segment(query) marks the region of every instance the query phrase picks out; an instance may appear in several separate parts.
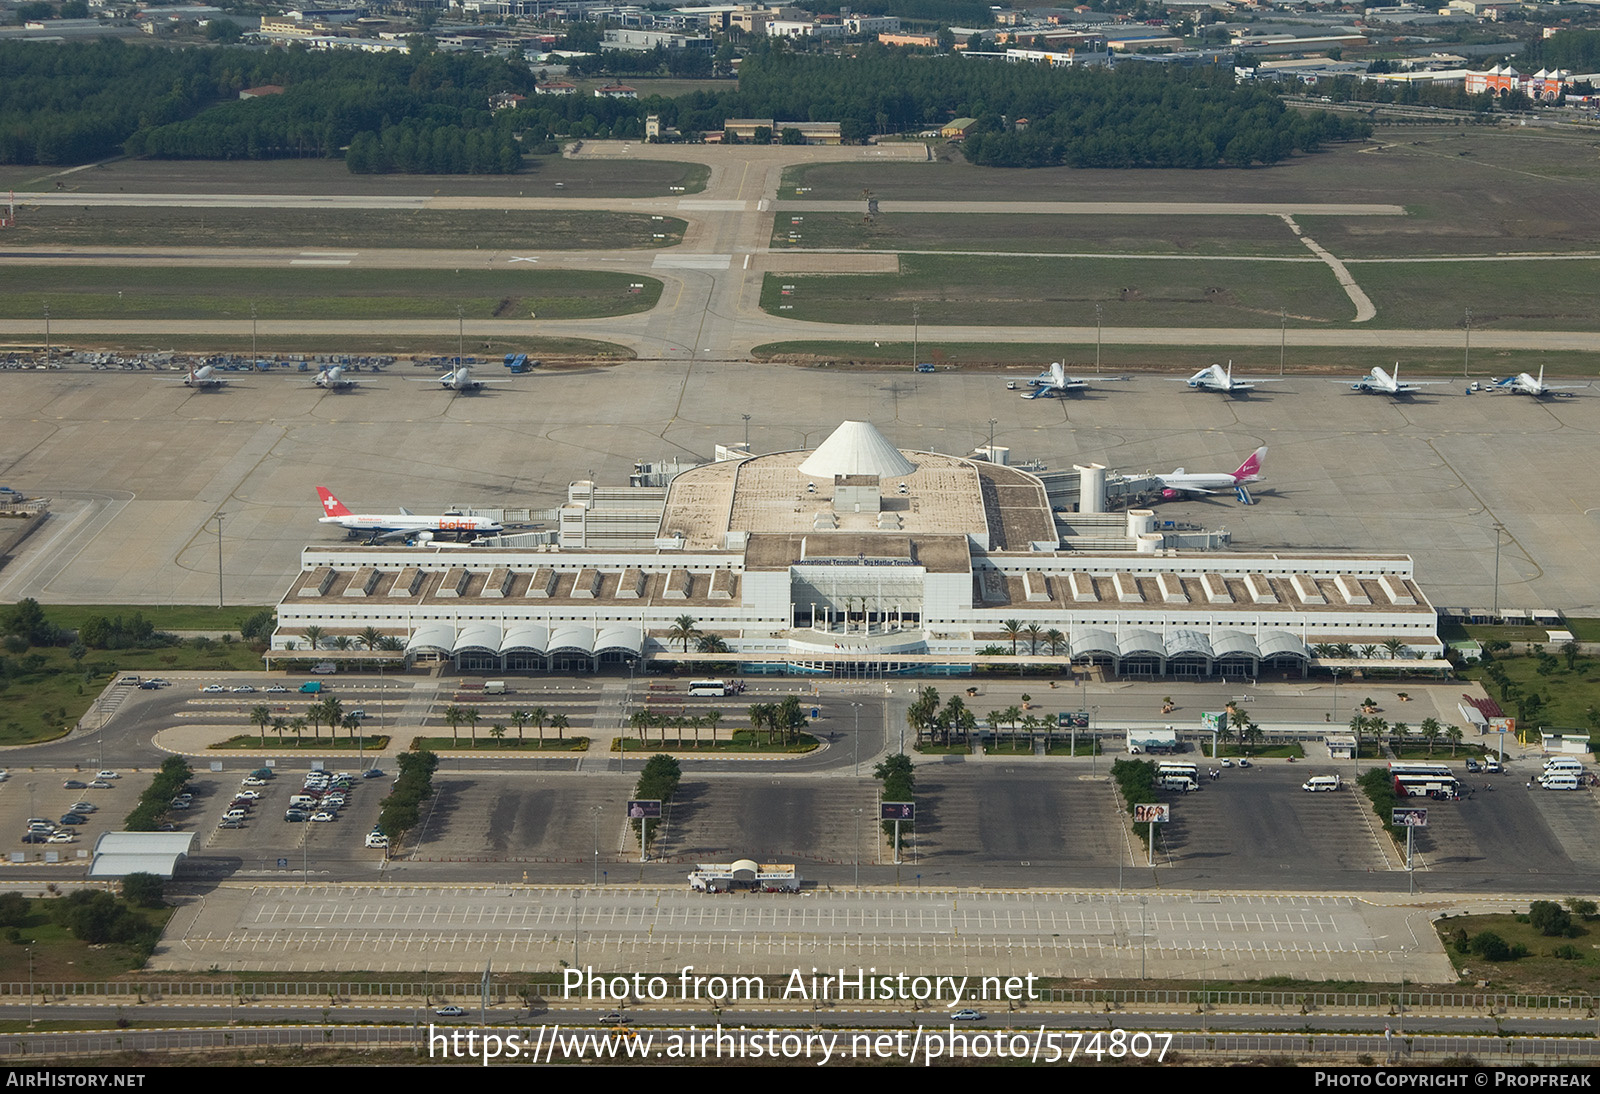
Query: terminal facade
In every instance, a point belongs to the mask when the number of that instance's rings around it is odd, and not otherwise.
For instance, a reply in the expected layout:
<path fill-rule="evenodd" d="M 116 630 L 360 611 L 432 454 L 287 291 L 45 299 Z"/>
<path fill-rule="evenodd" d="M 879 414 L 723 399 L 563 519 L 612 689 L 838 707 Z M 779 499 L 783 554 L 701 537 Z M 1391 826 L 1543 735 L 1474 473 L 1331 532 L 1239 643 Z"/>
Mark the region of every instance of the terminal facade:
<path fill-rule="evenodd" d="M 309 649 L 308 628 L 325 647 L 339 636 L 384 635 L 400 640 L 413 660 L 449 659 L 461 671 L 491 673 L 621 670 L 642 659 L 700 653 L 737 671 L 854 676 L 970 673 L 976 658 L 999 655 L 1096 665 L 1112 677 L 1181 678 L 1305 674 L 1318 643 L 1380 646 L 1398 639 L 1404 657 L 1442 657 L 1435 611 L 1417 585 L 1409 556 L 1193 550 L 1158 530 L 1148 509 L 1096 516 L 1093 469 L 1085 468 L 1081 513 L 1057 513 L 1038 475 L 986 460 L 896 449 L 868 422 L 845 422 L 816 450 L 733 457 L 681 472 L 625 511 L 624 530 L 597 546 L 521 545 L 337 545 L 305 548 L 300 572 L 279 604 L 274 650 Z M 1103 530 L 1090 549 L 1066 549 L 1064 531 L 1096 519 Z M 572 504 L 590 509 L 602 495 L 587 483 Z"/>

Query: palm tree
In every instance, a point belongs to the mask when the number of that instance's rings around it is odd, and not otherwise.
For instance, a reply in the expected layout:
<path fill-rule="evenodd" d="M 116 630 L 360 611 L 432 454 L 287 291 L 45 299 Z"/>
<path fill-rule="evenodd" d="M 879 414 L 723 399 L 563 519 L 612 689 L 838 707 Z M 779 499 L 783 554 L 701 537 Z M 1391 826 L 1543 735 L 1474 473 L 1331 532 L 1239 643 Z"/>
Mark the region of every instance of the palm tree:
<path fill-rule="evenodd" d="M 449 705 L 443 712 L 443 717 L 450 724 L 452 731 L 452 744 L 458 743 L 457 730 L 459 724 L 464 718 L 464 709 L 456 705 Z"/>
<path fill-rule="evenodd" d="M 711 745 L 713 749 L 715 748 L 717 727 L 722 717 L 720 711 L 714 709 L 705 714 L 705 720 L 711 733 Z"/>
<path fill-rule="evenodd" d="M 1436 719 L 1429 717 L 1421 723 L 1420 731 L 1423 738 L 1428 742 L 1430 759 L 1435 744 L 1443 734 L 1442 726 Z"/>
<path fill-rule="evenodd" d="M 257 705 L 251 709 L 249 715 L 250 721 L 256 725 L 261 731 L 262 747 L 266 748 L 266 728 L 272 720 L 272 713 L 269 707 L 265 705 Z"/>
<path fill-rule="evenodd" d="M 274 717 L 272 721 L 272 727 L 277 734 L 280 747 L 283 742 L 283 733 L 288 724 L 284 718 L 280 717 Z"/>
<path fill-rule="evenodd" d="M 1462 742 L 1463 736 L 1463 732 L 1459 726 L 1452 724 L 1444 730 L 1444 736 L 1451 742 L 1452 758 L 1454 758 L 1456 747 Z"/>
<path fill-rule="evenodd" d="M 701 634 L 696 627 L 696 619 L 686 614 L 677 617 L 668 632 L 669 642 L 680 642 L 683 652 L 687 653 L 690 642 L 698 638 Z"/>
<path fill-rule="evenodd" d="M 491 728 L 490 733 L 492 737 L 501 743 L 503 749 L 503 740 L 506 733 L 506 729 L 504 725 L 496 722 Z"/>
<path fill-rule="evenodd" d="M 345 651 L 349 650 L 353 647 L 354 642 L 350 636 L 342 634 L 333 637 L 331 644 L 334 649 Z"/>
<path fill-rule="evenodd" d="M 1356 652 L 1354 645 L 1350 643 L 1339 643 L 1334 646 L 1334 651 L 1336 656 L 1341 659 L 1350 659 L 1354 657 Z"/>
<path fill-rule="evenodd" d="M 519 737 L 519 748 L 523 741 L 523 734 L 524 728 L 528 721 L 532 720 L 531 712 L 524 709 L 519 708 L 514 710 L 510 714 L 510 718 L 517 726 Z"/>
<path fill-rule="evenodd" d="M 302 636 L 311 650 L 316 650 L 325 632 L 320 626 L 314 625 L 308 625 L 305 629 Z"/>
<path fill-rule="evenodd" d="M 344 717 L 344 712 L 341 699 L 330 695 L 324 698 L 321 705 L 321 712 L 322 718 L 330 727 L 330 736 L 334 736 L 336 728 L 341 725 Z"/>
<path fill-rule="evenodd" d="M 1066 640 L 1063 632 L 1057 629 L 1050 629 L 1045 632 L 1045 640 L 1049 651 L 1052 656 L 1059 656 L 1066 647 Z"/>
<path fill-rule="evenodd" d="M 530 718 L 536 725 L 539 742 L 539 747 L 542 751 L 542 735 L 543 729 L 550 716 L 549 712 L 541 706 L 536 706 L 533 710 L 529 712 Z"/>
<path fill-rule="evenodd" d="M 1012 750 L 1015 751 L 1017 744 L 1017 729 L 1023 713 L 1020 706 L 1014 705 L 1007 708 L 1003 713 L 1003 718 L 1012 727 Z"/>
<path fill-rule="evenodd" d="M 361 724 L 362 720 L 360 716 L 354 713 L 344 715 L 341 723 L 350 735 L 351 742 L 354 743 L 357 735 L 361 728 Z"/>
<path fill-rule="evenodd" d="M 1355 740 L 1355 757 L 1358 764 L 1362 738 L 1369 728 L 1369 720 L 1366 715 L 1354 715 L 1349 724 L 1349 728 Z"/>
<path fill-rule="evenodd" d="M 375 651 L 384 636 L 377 628 L 369 625 L 360 632 L 359 639 L 368 651 Z"/>
<path fill-rule="evenodd" d="M 1042 627 L 1036 621 L 1027 625 L 1025 629 L 1030 643 L 1030 655 L 1035 655 L 1037 652 L 1038 643 L 1042 633 Z"/>
<path fill-rule="evenodd" d="M 1385 641 L 1382 645 L 1387 652 L 1391 660 L 1399 660 L 1402 652 L 1408 647 L 1403 640 L 1396 638 L 1392 638 Z"/>
<path fill-rule="evenodd" d="M 647 745 L 647 730 L 650 723 L 651 716 L 649 711 L 644 709 L 637 709 L 631 715 L 629 721 L 630 727 L 640 735 L 641 746 Z"/>
<path fill-rule="evenodd" d="M 1263 731 L 1255 722 L 1247 722 L 1241 733 L 1241 743 L 1245 744 L 1252 748 L 1258 748 L 1265 735 Z"/>
<path fill-rule="evenodd" d="M 1004 620 L 1001 625 L 1002 632 L 1011 641 L 1011 656 L 1016 656 L 1018 652 L 1017 644 L 1024 627 L 1016 620 Z"/>
<path fill-rule="evenodd" d="M 475 749 L 476 745 L 475 729 L 480 717 L 480 713 L 476 707 L 468 707 L 463 713 L 463 719 L 468 723 L 471 734 L 471 747 Z"/>
<path fill-rule="evenodd" d="M 320 724 L 323 716 L 324 706 L 319 700 L 308 705 L 306 716 L 313 729 L 314 739 L 320 738 Z"/>
<path fill-rule="evenodd" d="M 558 731 L 558 744 L 564 740 L 564 732 L 570 725 L 568 718 L 565 714 L 559 713 L 552 715 L 550 725 Z"/>

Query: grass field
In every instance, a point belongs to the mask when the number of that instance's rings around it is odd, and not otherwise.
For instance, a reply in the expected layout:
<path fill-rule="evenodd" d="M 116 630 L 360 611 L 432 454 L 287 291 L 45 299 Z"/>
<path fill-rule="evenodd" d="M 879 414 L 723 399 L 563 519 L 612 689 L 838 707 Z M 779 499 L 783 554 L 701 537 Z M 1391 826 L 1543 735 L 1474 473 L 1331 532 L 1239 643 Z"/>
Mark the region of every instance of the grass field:
<path fill-rule="evenodd" d="M 131 606 L 107 605 L 44 605 L 44 613 L 49 622 L 63 629 L 76 631 L 88 619 L 98 617 L 130 619 L 135 613 L 140 614 L 159 631 L 232 631 L 237 638 L 241 624 L 251 616 L 265 610 L 271 610 L 273 605 L 216 607 L 188 605 L 153 605 Z"/>
<path fill-rule="evenodd" d="M 1054 259 L 1019 257 L 904 255 L 900 275 L 766 275 L 760 305 L 771 314 L 804 320 L 867 324 L 910 323 L 913 305 L 920 305 L 922 323 L 1005 325 L 1040 323 L 1094 326 L 1098 303 L 1103 323 L 1112 326 L 1260 326 L 1277 323 L 1283 310 L 1299 320 L 1328 323 L 1351 319 L 1354 309 L 1326 266 L 1316 263 L 1242 263 L 1200 260 L 1188 262 L 1130 259 Z M 783 295 L 785 285 L 794 285 L 791 295 Z"/>
<path fill-rule="evenodd" d="M 117 979 L 127 972 L 143 967 L 143 959 L 131 946 L 120 944 L 90 945 L 75 938 L 68 929 L 50 922 L 49 909 L 52 898 L 37 898 L 29 901 L 29 915 L 17 928 L 17 942 L 0 941 L 0 978 L 11 983 L 27 983 L 31 979 L 40 983 L 99 982 Z M 175 908 L 165 907 L 158 909 L 132 909 L 135 915 L 149 924 L 163 928 L 174 913 Z M 81 842 L 75 845 L 60 845 L 52 849 L 67 852 L 83 846 Z M 43 849 L 29 847 L 29 858 L 35 857 L 31 852 Z M 49 1008 L 41 1006 L 38 1013 L 47 1014 Z"/>
<path fill-rule="evenodd" d="M 555 154 L 525 157 L 523 171 L 513 175 L 353 175 L 341 160 L 295 159 L 244 162 L 119 159 L 68 173 L 37 166 L 10 166 L 0 169 L 0 186 L 19 192 L 55 190 L 96 192 L 308 195 L 331 194 L 359 195 L 546 196 L 605 198 L 651 197 L 701 192 L 710 173 L 704 164 L 690 162 L 694 150 L 685 148 L 684 161 L 648 159 L 568 159 Z"/>
<path fill-rule="evenodd" d="M 1455 967 L 1475 980 L 1487 980 L 1492 991 L 1590 995 L 1600 992 L 1600 949 L 1595 944 L 1595 924 L 1573 916 L 1575 937 L 1547 937 L 1515 915 L 1444 916 L 1433 923 Z M 1487 931 L 1497 934 L 1509 945 L 1523 944 L 1530 954 L 1518 960 L 1491 962 L 1475 954 L 1459 954 L 1450 942 L 1459 930 L 1470 938 Z M 1564 946 L 1572 946 L 1579 956 L 1572 959 L 1557 958 L 1553 952 Z M 1589 895 L 1574 891 L 1573 896 Z"/>
<path fill-rule="evenodd" d="M 380 209 L 308 210 L 201 209 L 156 207 L 50 206 L 24 208 L 6 238 L 7 245 L 18 248 L 50 246 L 321 248 L 379 248 L 593 250 L 648 249 L 679 244 L 686 222 L 670 217 L 655 221 L 650 215 L 593 211 Z"/>
<path fill-rule="evenodd" d="M 1534 720 L 1536 727 L 1573 730 L 1590 733 L 1588 712 L 1592 709 L 1600 710 L 1600 663 L 1591 657 L 1578 657 L 1573 668 L 1569 671 L 1558 647 L 1546 644 L 1546 651 L 1557 657 L 1557 666 L 1546 674 L 1539 674 L 1537 660 L 1531 656 L 1501 657 L 1496 660 L 1524 695 L 1537 693 L 1545 698 L 1545 704 Z M 1471 665 L 1462 673 L 1464 677 L 1481 683 L 1490 696 L 1499 700 L 1508 714 L 1515 714 L 1514 703 L 1503 698 L 1496 684 L 1488 680 L 1482 665 Z"/>
<path fill-rule="evenodd" d="M 803 212 L 780 212 L 775 218 L 771 245 L 776 248 L 1005 252 L 1013 253 L 1166 254 L 1189 256 L 1277 256 L 1317 261 L 1279 217 L 1200 217 L 1082 216 L 1018 213 L 885 214 L 868 225 L 859 215 Z"/>
<path fill-rule="evenodd" d="M 53 318 L 110 319 L 250 319 L 252 306 L 260 319 L 456 319 L 458 306 L 467 319 L 543 317 L 554 319 L 598 318 L 647 311 L 658 302 L 663 284 L 652 277 L 597 271 L 527 269 L 482 271 L 379 270 L 311 268 L 277 269 L 107 266 L 34 268 L 9 274 L 27 289 L 0 295 L 0 318 L 39 317 L 47 305 Z M 645 285 L 639 292 L 628 287 L 637 283 Z"/>

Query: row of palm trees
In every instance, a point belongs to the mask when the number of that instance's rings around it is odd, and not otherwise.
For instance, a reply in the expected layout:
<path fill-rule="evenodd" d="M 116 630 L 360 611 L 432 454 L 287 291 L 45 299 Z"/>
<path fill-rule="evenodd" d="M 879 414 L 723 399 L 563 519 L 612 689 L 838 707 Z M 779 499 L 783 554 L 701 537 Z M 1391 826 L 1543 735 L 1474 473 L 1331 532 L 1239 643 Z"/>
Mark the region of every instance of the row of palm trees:
<path fill-rule="evenodd" d="M 312 727 L 314 739 L 320 738 L 320 725 L 327 724 L 332 732 L 343 727 L 353 743 L 361 725 L 361 716 L 345 712 L 341 701 L 335 696 L 327 696 L 310 704 L 305 715 L 289 718 L 275 715 L 270 707 L 261 703 L 252 708 L 249 714 L 250 721 L 259 729 L 262 739 L 262 747 L 266 747 L 266 734 L 269 727 L 277 733 L 279 744 L 283 742 L 285 730 L 294 731 L 298 741 L 303 739 L 303 733 L 307 726 Z"/>
<path fill-rule="evenodd" d="M 399 652 L 405 649 L 405 643 L 397 637 L 385 635 L 375 627 L 369 625 L 354 637 L 343 634 L 328 637 L 324 629 L 316 625 L 308 625 L 302 633 L 302 638 L 309 649 L 314 651 L 323 648 L 342 650 L 363 648 L 369 651 L 380 650 Z"/>
<path fill-rule="evenodd" d="M 1057 629 L 1044 629 L 1037 623 L 1022 624 L 1019 620 L 1012 619 L 1001 622 L 1001 630 L 1010 641 L 1012 655 L 1018 655 L 1018 643 L 1025 635 L 1029 643 L 1029 655 L 1037 654 L 1040 642 L 1044 642 L 1050 656 L 1060 656 L 1067 648 L 1067 639 L 1063 632 Z"/>
<path fill-rule="evenodd" d="M 1312 648 L 1312 653 L 1319 658 L 1360 659 L 1370 660 L 1375 658 L 1380 649 L 1386 652 L 1390 660 L 1398 660 L 1408 644 L 1397 638 L 1392 638 L 1380 644 L 1365 644 L 1357 646 L 1350 643 L 1317 643 Z"/>
<path fill-rule="evenodd" d="M 694 729 L 694 748 L 700 748 L 700 730 L 709 729 L 711 746 L 715 748 L 717 728 L 722 718 L 721 712 L 714 710 L 701 714 L 678 716 L 660 714 L 641 708 L 630 714 L 629 725 L 645 744 L 649 744 L 649 732 L 653 728 L 659 731 L 659 738 L 662 748 L 667 747 L 667 730 L 674 730 L 676 742 L 682 742 L 685 729 Z"/>
<path fill-rule="evenodd" d="M 563 742 L 565 731 L 571 727 L 567 715 L 560 713 L 552 713 L 542 706 L 537 706 L 530 709 L 518 708 L 510 712 L 509 719 L 517 728 L 519 746 L 525 741 L 524 730 L 529 723 L 535 724 L 538 734 L 539 748 L 543 748 L 543 733 L 547 725 L 556 730 L 558 743 Z M 476 728 L 482 716 L 477 707 L 452 705 L 443 710 L 443 717 L 451 725 L 453 745 L 459 741 L 458 732 L 460 725 L 464 723 L 469 727 L 472 747 L 476 748 Z M 507 732 L 506 725 L 497 722 L 491 725 L 490 736 L 499 741 L 503 741 Z"/>
<path fill-rule="evenodd" d="M 1356 739 L 1359 754 L 1360 743 L 1364 737 L 1379 741 L 1385 738 L 1398 739 L 1402 745 L 1414 734 L 1412 728 L 1404 722 L 1389 723 L 1381 717 L 1358 714 L 1352 718 L 1349 727 L 1351 733 Z M 1453 758 L 1464 737 L 1462 729 L 1455 725 L 1444 726 L 1437 719 L 1430 717 L 1423 720 L 1415 731 L 1427 744 L 1430 758 L 1435 747 L 1441 739 L 1448 741 Z"/>

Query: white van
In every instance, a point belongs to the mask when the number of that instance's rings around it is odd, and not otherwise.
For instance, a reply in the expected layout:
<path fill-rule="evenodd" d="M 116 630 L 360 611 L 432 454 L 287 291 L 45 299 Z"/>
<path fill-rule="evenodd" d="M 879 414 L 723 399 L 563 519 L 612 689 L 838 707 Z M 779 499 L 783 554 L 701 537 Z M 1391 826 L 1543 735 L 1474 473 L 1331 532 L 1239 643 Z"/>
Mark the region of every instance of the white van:
<path fill-rule="evenodd" d="M 1302 784 L 1302 790 L 1308 792 L 1335 791 L 1341 787 L 1341 778 L 1336 775 L 1314 776 Z"/>
<path fill-rule="evenodd" d="M 483 690 L 485 695 L 501 695 L 506 693 L 507 689 L 505 681 L 501 680 L 491 680 L 485 682 Z"/>
<path fill-rule="evenodd" d="M 1579 783 L 1577 775 L 1556 773 L 1557 774 L 1548 774 L 1541 778 L 1540 783 L 1545 790 L 1579 790 Z"/>
<path fill-rule="evenodd" d="M 1182 775 L 1169 775 L 1160 779 L 1158 784 L 1163 790 L 1187 793 L 1198 789 L 1197 781 Z"/>
<path fill-rule="evenodd" d="M 307 806 L 315 805 L 319 801 L 317 797 L 307 794 L 298 794 L 290 796 L 288 804 L 292 807 Z"/>
<path fill-rule="evenodd" d="M 1560 773 L 1580 774 L 1584 770 L 1582 764 L 1578 760 L 1567 758 L 1556 758 L 1546 762 L 1544 769 L 1545 774 Z"/>

